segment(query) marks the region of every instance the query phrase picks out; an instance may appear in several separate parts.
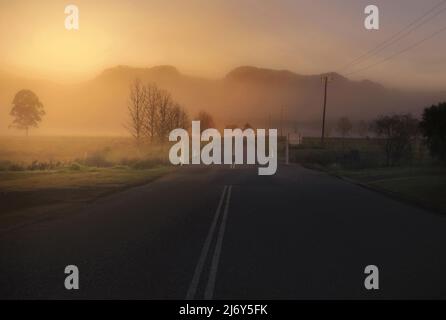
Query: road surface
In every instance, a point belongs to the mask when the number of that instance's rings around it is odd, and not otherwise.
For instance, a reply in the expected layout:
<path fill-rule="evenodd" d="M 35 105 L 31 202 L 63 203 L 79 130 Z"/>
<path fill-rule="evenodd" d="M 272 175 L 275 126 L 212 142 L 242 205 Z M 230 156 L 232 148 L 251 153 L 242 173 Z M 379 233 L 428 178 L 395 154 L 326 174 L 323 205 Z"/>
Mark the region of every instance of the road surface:
<path fill-rule="evenodd" d="M 129 299 L 304 299 L 446 298 L 446 218 L 403 203 L 323 173 L 293 166 L 280 166 L 275 176 L 257 176 L 257 168 L 249 166 L 184 167 L 152 183 L 102 198 L 71 213 L 61 212 L 48 218 L 4 231 L 0 235 L 0 298 Z M 379 290 L 369 291 L 364 288 L 364 267 L 375 264 L 379 269 Z M 68 291 L 64 286 L 66 265 L 76 265 L 80 272 L 80 289 Z"/>

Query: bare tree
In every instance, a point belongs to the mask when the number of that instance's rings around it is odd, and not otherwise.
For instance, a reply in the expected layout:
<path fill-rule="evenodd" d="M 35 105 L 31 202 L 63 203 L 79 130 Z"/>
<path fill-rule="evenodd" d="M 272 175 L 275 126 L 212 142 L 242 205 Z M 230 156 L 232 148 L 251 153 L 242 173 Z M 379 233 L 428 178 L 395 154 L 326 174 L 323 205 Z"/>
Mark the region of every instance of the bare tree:
<path fill-rule="evenodd" d="M 180 116 L 179 114 L 179 119 L 178 124 L 179 122 L 179 128 L 184 128 L 182 129 L 188 130 L 190 126 L 190 120 L 188 115 L 186 111 L 182 108 L 181 107 Z"/>
<path fill-rule="evenodd" d="M 156 136 L 157 129 L 158 125 L 158 110 L 161 99 L 161 94 L 159 88 L 154 84 L 149 84 L 145 87 L 146 97 L 144 110 L 145 114 L 144 130 L 146 135 L 152 143 Z"/>
<path fill-rule="evenodd" d="M 169 92 L 160 89 L 154 84 L 142 85 L 138 79 L 131 85 L 130 92 L 130 102 L 128 108 L 131 122 L 127 125 L 128 129 L 138 142 L 143 138 L 147 138 L 150 142 L 154 142 L 155 138 L 163 142 L 167 139 L 169 131 L 175 128 L 188 128 L 188 117 L 186 111 L 177 103 L 173 100 Z"/>
<path fill-rule="evenodd" d="M 158 139 L 162 142 L 167 138 L 168 132 L 170 128 L 170 121 L 169 117 L 172 111 L 173 103 L 171 96 L 168 92 L 163 90 L 159 90 L 159 101 L 157 109 L 158 113 L 157 121 L 156 132 Z"/>
<path fill-rule="evenodd" d="M 179 119 L 180 119 L 181 107 L 178 103 L 173 103 L 171 107 L 170 109 L 169 107 L 168 118 L 168 126 L 169 130 L 172 130 L 176 128 L 180 128 Z"/>
<path fill-rule="evenodd" d="M 129 131 L 136 140 L 139 145 L 143 137 L 143 131 L 145 119 L 145 110 L 146 94 L 145 87 L 141 83 L 140 79 L 136 79 L 130 86 L 130 92 L 129 99 L 128 110 L 130 117 L 130 122 L 126 126 Z"/>
<path fill-rule="evenodd" d="M 214 128 L 215 126 L 214 120 L 213 119 L 211 115 L 205 111 L 200 111 L 197 118 L 200 122 L 200 127 L 202 132 L 203 131 L 210 128 Z"/>

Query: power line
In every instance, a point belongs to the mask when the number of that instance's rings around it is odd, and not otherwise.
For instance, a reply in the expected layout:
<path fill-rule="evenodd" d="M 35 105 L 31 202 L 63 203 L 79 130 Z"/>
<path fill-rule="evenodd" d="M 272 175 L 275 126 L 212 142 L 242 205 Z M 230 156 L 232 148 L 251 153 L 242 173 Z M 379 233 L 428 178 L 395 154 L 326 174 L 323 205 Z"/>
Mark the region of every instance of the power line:
<path fill-rule="evenodd" d="M 438 11 L 426 19 L 424 21 L 423 19 L 428 16 L 445 3 L 446 3 L 446 0 L 442 0 L 442 1 L 430 9 L 425 13 L 410 23 L 405 27 L 398 32 L 393 35 L 389 38 L 367 52 L 356 58 L 346 65 L 339 70 L 340 71 L 347 69 L 355 65 L 359 64 L 363 62 L 368 59 L 362 60 L 365 58 L 375 55 L 390 46 L 396 43 L 410 34 L 414 31 L 422 26 L 446 10 L 446 8 L 441 9 L 443 10 Z"/>
<path fill-rule="evenodd" d="M 400 55 L 417 47 L 423 43 L 433 38 L 443 32 L 446 31 L 446 27 L 444 27 L 415 43 L 410 46 L 403 49 L 373 64 L 368 66 L 349 73 L 344 76 L 347 76 L 361 72 L 391 60 L 397 56 Z"/>

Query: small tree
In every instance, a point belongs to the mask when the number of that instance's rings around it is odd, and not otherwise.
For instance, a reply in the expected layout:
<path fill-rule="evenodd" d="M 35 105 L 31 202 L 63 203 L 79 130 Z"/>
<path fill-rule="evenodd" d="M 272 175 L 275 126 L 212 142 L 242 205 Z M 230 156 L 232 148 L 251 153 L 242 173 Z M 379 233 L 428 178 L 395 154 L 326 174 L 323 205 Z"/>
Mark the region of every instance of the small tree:
<path fill-rule="evenodd" d="M 35 127 L 36 128 L 38 127 L 38 123 L 42 121 L 42 116 L 45 115 L 44 107 L 35 93 L 30 90 L 20 90 L 15 96 L 13 100 L 13 106 L 11 110 L 10 115 L 15 118 L 10 126 L 26 131 L 26 136 L 28 136 L 29 128 Z"/>
<path fill-rule="evenodd" d="M 402 115 L 382 116 L 373 121 L 372 127 L 371 127 L 378 137 L 382 139 L 382 145 L 386 155 L 386 166 L 392 166 L 396 164 L 404 158 L 410 158 L 412 151 L 412 144 L 418 134 L 418 120 L 414 118 L 409 114 L 404 114 Z"/>
<path fill-rule="evenodd" d="M 443 102 L 425 109 L 423 113 L 422 120 L 420 123 L 420 128 L 432 156 L 444 161 L 446 160 L 446 102 Z"/>

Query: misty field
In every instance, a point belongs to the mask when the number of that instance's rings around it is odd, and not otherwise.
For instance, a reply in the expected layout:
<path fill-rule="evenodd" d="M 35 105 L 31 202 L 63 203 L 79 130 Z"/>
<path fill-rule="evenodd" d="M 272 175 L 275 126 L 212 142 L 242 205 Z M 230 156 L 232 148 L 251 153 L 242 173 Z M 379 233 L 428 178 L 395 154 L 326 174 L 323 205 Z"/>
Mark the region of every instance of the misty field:
<path fill-rule="evenodd" d="M 47 136 L 39 137 L 29 137 L 0 137 L 0 170 L 6 170 L 8 165 L 15 165 L 17 170 L 24 169 L 32 169 L 33 162 L 57 166 L 70 165 L 74 163 L 81 163 L 90 166 L 109 167 L 115 165 L 128 165 L 133 164 L 138 161 L 149 161 L 163 163 L 167 161 L 166 151 L 168 147 L 160 145 L 149 145 L 138 148 L 132 138 L 128 137 L 89 137 L 85 136 L 75 137 L 51 137 Z M 147 166 L 151 166 L 148 162 Z"/>
<path fill-rule="evenodd" d="M 83 202 L 93 200 L 103 195 L 129 187 L 147 183 L 167 173 L 173 169 L 167 162 L 167 154 L 168 146 L 158 145 L 143 145 L 138 148 L 131 138 L 120 137 L 0 137 L 0 212 L 5 213 L 30 207 L 59 203 Z"/>

